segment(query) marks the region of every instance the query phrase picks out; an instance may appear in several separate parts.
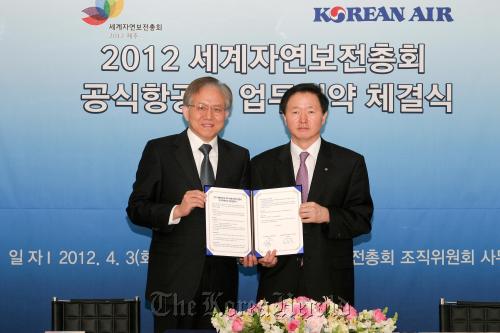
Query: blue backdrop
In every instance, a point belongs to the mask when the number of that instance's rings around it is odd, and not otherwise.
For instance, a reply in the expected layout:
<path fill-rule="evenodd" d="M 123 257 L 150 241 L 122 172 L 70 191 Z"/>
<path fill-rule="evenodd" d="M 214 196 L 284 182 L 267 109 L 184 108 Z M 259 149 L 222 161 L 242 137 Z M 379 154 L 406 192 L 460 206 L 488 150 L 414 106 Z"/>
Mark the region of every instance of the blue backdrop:
<path fill-rule="evenodd" d="M 0 332 L 39 332 L 50 328 L 50 298 L 131 297 L 144 294 L 149 231 L 131 225 L 124 212 L 140 155 L 147 140 L 181 131 L 185 125 L 178 111 L 184 86 L 198 76 L 213 75 L 229 84 L 235 94 L 235 104 L 223 137 L 249 148 L 252 156 L 289 140 L 278 113 L 277 102 L 287 85 L 303 82 L 323 83 L 332 104 L 323 138 L 362 153 L 366 157 L 375 209 L 372 234 L 355 240 L 356 298 L 358 308 L 388 307 L 399 314 L 399 331 L 438 331 L 438 299 L 500 300 L 500 247 L 498 242 L 500 213 L 500 144 L 498 95 L 500 22 L 492 15 L 500 9 L 497 1 L 467 2 L 439 1 L 343 1 L 217 1 L 113 1 L 108 17 L 87 17 L 83 10 L 97 5 L 90 0 L 0 3 L 0 291 L 2 296 Z M 241 271 L 240 300 L 254 301 L 257 275 L 251 271 Z M 143 308 L 143 332 L 152 331 L 150 312 Z"/>

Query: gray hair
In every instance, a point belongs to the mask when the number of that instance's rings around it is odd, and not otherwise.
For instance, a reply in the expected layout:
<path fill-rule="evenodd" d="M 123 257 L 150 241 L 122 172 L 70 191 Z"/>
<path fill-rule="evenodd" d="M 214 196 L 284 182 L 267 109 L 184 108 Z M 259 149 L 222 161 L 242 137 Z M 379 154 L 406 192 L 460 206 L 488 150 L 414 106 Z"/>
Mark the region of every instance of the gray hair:
<path fill-rule="evenodd" d="M 225 84 L 221 82 L 217 79 L 213 77 L 205 76 L 207 77 L 203 77 L 193 80 L 189 85 L 185 91 L 183 98 L 183 104 L 188 105 L 192 104 L 191 101 L 193 96 L 199 92 L 203 87 L 211 85 L 219 88 L 224 97 L 225 101 L 225 109 L 230 110 L 232 106 L 232 93 L 230 88 Z"/>

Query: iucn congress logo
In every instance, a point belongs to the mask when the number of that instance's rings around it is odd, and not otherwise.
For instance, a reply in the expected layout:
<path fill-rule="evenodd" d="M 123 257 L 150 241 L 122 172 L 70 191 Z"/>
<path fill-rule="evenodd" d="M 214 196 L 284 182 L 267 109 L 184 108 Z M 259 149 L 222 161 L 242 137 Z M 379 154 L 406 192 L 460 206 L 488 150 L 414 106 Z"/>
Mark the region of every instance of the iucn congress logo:
<path fill-rule="evenodd" d="M 81 19 L 85 22 L 90 25 L 98 25 L 102 24 L 107 21 L 108 18 L 113 18 L 118 16 L 121 12 L 123 8 L 124 4 L 124 0 L 96 0 L 96 7 L 90 7 L 86 8 L 81 11 L 89 16 Z"/>
<path fill-rule="evenodd" d="M 400 22 L 405 21 L 428 22 L 453 22 L 454 20 L 452 16 L 450 7 L 418 7 L 407 9 L 404 7 L 350 7 L 334 6 L 330 8 L 318 7 L 314 8 L 314 22 L 327 22 L 331 23 L 354 22 L 368 22 L 379 21 Z"/>

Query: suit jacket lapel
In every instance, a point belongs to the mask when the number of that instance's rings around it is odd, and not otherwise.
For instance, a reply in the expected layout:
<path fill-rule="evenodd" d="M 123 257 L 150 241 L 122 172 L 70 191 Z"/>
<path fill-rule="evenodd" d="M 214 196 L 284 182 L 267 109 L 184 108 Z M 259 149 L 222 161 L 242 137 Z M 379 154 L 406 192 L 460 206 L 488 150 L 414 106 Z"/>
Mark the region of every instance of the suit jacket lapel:
<path fill-rule="evenodd" d="M 292 161 L 290 147 L 290 143 L 287 144 L 283 145 L 278 155 L 278 161 L 275 166 L 275 173 L 278 180 L 279 178 L 279 186 L 295 186 L 295 178 Z"/>
<path fill-rule="evenodd" d="M 327 144 L 322 138 L 321 144 L 312 179 L 308 197 L 308 201 L 316 201 L 317 199 L 324 190 L 325 185 L 328 183 L 325 179 L 331 176 L 333 170 L 332 161 L 332 155 L 330 149 L 329 150 Z"/>
<path fill-rule="evenodd" d="M 184 173 L 190 185 L 194 188 L 201 188 L 201 184 L 196 166 L 191 148 L 187 134 L 187 130 L 186 130 L 179 134 L 176 142 L 177 148 L 175 154 L 178 163 L 180 168 Z"/>
<path fill-rule="evenodd" d="M 230 160 L 228 157 L 229 153 L 229 149 L 224 140 L 219 137 L 217 142 L 218 150 L 218 155 L 217 168 L 215 180 L 215 186 L 222 186 L 225 182 L 225 178 L 229 177 L 229 173 L 231 169 Z"/>

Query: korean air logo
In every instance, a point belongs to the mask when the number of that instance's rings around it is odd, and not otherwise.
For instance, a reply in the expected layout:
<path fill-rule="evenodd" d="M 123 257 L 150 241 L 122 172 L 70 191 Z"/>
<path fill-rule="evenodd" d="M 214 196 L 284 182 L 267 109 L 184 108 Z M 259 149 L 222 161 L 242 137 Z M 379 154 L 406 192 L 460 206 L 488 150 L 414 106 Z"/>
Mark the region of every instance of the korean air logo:
<path fill-rule="evenodd" d="M 124 0 L 96 0 L 96 7 L 90 7 L 86 8 L 81 11 L 89 16 L 82 18 L 83 21 L 90 25 L 100 25 L 106 22 L 110 18 L 114 18 L 118 16 L 121 12 L 123 8 L 124 4 Z"/>
<path fill-rule="evenodd" d="M 412 22 L 453 22 L 452 9 L 449 7 L 416 7 L 412 8 L 398 7 L 393 6 L 389 7 L 350 7 L 334 6 L 329 8 L 319 7 L 314 8 L 314 17 L 313 22 L 334 23 L 341 23 L 345 22 L 349 23 L 366 22 L 401 22 L 405 21 Z"/>
<path fill-rule="evenodd" d="M 345 20 L 346 16 L 346 11 L 343 7 L 335 6 L 336 7 L 332 7 L 330 11 L 330 15 L 331 21 L 336 22 L 334 23 L 339 23 Z"/>

